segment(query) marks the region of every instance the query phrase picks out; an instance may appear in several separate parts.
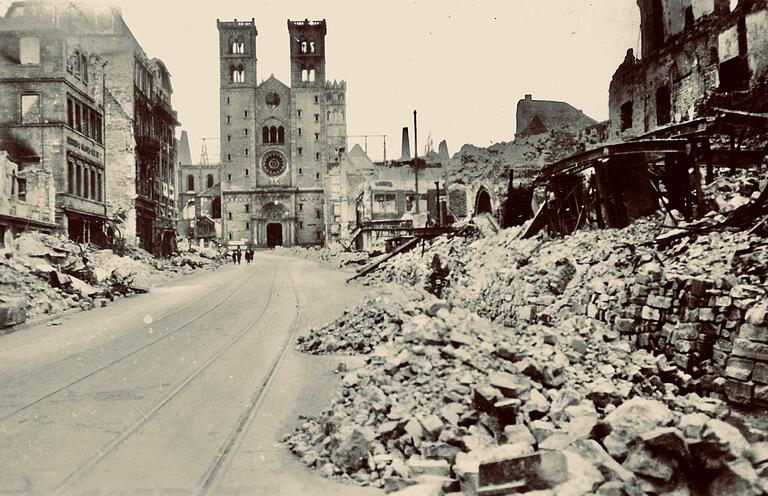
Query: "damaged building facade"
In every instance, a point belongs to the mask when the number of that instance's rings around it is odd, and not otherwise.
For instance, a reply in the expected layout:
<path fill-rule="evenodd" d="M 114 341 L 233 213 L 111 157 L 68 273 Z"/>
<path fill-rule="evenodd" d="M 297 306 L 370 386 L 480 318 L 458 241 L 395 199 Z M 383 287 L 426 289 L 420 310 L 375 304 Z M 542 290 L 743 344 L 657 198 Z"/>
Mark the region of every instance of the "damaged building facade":
<path fill-rule="evenodd" d="M 664 127 L 689 121 L 711 113 L 711 103 L 716 102 L 740 110 L 765 111 L 766 102 L 762 102 L 763 108 L 740 108 L 751 103 L 749 91 L 765 81 L 765 73 L 768 66 L 768 11 L 764 0 L 743 0 L 736 2 L 725 0 L 640 0 L 642 48 L 642 58 L 638 60 L 631 50 L 616 72 L 610 86 L 609 100 L 610 134 L 612 138 L 627 139 L 643 135 Z"/>
<path fill-rule="evenodd" d="M 220 94 L 222 229 L 224 242 L 241 242 L 262 247 L 305 245 L 322 245 L 326 240 L 328 230 L 327 219 L 336 217 L 328 211 L 326 176 L 330 167 L 338 163 L 340 154 L 346 147 L 346 84 L 326 80 L 325 62 L 326 21 L 288 21 L 291 75 L 290 87 L 271 76 L 259 84 L 257 77 L 256 40 L 257 29 L 254 21 L 217 21 L 220 44 Z"/>
<path fill-rule="evenodd" d="M 687 219 L 703 216 L 708 208 L 703 202 L 702 187 L 712 181 L 719 168 L 752 167 L 761 164 L 766 154 L 762 144 L 768 135 L 768 105 L 765 98 L 768 61 L 768 9 L 765 1 L 678 1 L 640 0 L 642 59 L 637 59 L 631 49 L 611 80 L 609 95 L 610 122 L 591 133 L 591 137 L 602 135 L 606 142 L 590 141 L 589 149 L 549 165 L 540 177 L 552 193 L 550 229 L 566 234 L 581 227 L 621 227 L 660 208 L 668 212 L 675 211 Z"/>
<path fill-rule="evenodd" d="M 46 210 L 48 181 L 43 178 L 49 174 L 56 194 L 55 222 L 73 241 L 103 244 L 104 223 L 107 218 L 105 156 L 103 60 L 62 25 L 44 23 L 44 13 L 34 10 L 34 5 L 14 4 L 0 21 L 0 87 L 3 97 L 0 101 L 0 148 L 15 165 L 15 179 L 11 179 L 12 203 L 34 195 L 33 184 L 41 188 L 40 197 Z M 36 220 L 47 224 L 55 220 L 40 213 Z"/>
<path fill-rule="evenodd" d="M 27 83 L 13 82 L 23 94 L 40 94 L 38 101 L 25 97 L 25 119 L 40 122 L 23 123 L 29 137 L 22 137 L 25 143 L 33 143 L 41 134 L 49 149 L 32 153 L 48 159 L 58 152 L 65 156 L 63 164 L 53 168 L 57 191 L 57 220 L 73 239 L 104 244 L 103 231 L 116 232 L 130 245 L 136 245 L 160 256 L 172 252 L 175 236 L 176 203 L 175 198 L 175 127 L 179 124 L 171 103 L 172 89 L 170 73 L 162 61 L 148 57 L 126 24 L 118 8 L 93 3 L 29 1 L 12 3 L 1 23 L 9 45 L 4 52 L 17 55 L 4 59 L 4 64 L 32 56 L 13 70 L 26 72 L 15 77 L 37 78 L 36 85 L 46 80 L 47 90 L 36 89 Z M 51 137 L 55 122 L 64 132 L 61 138 Z M 3 112 L 20 125 L 22 117 L 9 111 Z M 3 100 L 3 105 L 17 106 L 17 99 Z M 105 229 L 105 222 L 116 229 Z"/>
<path fill-rule="evenodd" d="M 51 171 L 41 166 L 33 166 L 21 171 L 16 163 L 10 161 L 6 152 L 0 150 L 0 248 L 7 248 L 6 244 L 22 232 L 28 229 L 51 233 L 59 227 L 54 223 L 55 219 L 55 191 Z"/>

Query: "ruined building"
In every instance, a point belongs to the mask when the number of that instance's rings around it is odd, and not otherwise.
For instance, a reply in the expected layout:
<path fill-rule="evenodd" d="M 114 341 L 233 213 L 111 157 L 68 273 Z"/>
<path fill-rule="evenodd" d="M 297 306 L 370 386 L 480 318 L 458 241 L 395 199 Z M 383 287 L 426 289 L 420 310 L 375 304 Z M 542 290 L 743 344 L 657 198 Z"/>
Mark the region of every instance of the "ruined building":
<path fill-rule="evenodd" d="M 34 171 L 47 171 L 52 175 L 56 193 L 55 221 L 75 241 L 102 243 L 104 222 L 107 218 L 105 156 L 103 61 L 70 32 L 53 23 L 44 22 L 32 5 L 15 3 L 0 22 L 0 95 L 0 147 L 18 167 L 18 176 L 30 175 Z M 17 191 L 12 201 L 19 201 Z"/>
<path fill-rule="evenodd" d="M 58 151 L 67 157 L 65 165 L 56 168 L 57 202 L 62 213 L 56 216 L 74 239 L 99 242 L 97 233 L 105 220 L 110 221 L 125 240 L 156 254 L 169 254 L 173 247 L 176 211 L 175 192 L 175 127 L 179 124 L 171 103 L 172 88 L 169 72 L 161 60 L 149 58 L 124 21 L 119 9 L 96 3 L 28 1 L 12 3 L 2 21 L 3 30 L 25 43 L 23 47 L 35 54 L 40 51 L 40 61 L 21 64 L 27 76 L 50 85 L 50 94 L 34 89 L 40 100 L 26 99 L 31 119 L 39 120 L 40 124 L 32 123 L 37 133 L 47 134 L 43 139 L 50 145 L 54 122 L 64 130 L 66 146 L 44 151 L 47 157 Z M 4 52 L 20 55 L 21 44 Z M 55 90 L 52 81 L 63 81 Z M 42 156 L 42 149 L 34 152 Z"/>
<path fill-rule="evenodd" d="M 551 192 L 549 229 L 565 234 L 585 226 L 606 227 L 624 227 L 634 220 L 661 209 L 676 212 L 688 220 L 704 216 L 709 208 L 704 197 L 704 185 L 712 182 L 719 169 L 751 168 L 764 163 L 768 138 L 768 102 L 765 97 L 768 86 L 768 3 L 764 0 L 638 0 L 641 17 L 642 58 L 638 60 L 630 49 L 610 83 L 609 104 L 610 120 L 606 133 L 602 123 L 584 132 L 591 146 L 586 150 L 548 165 L 538 178 Z"/>
<path fill-rule="evenodd" d="M 576 133 L 584 127 L 592 125 L 597 122 L 566 102 L 554 101 L 534 100 L 532 94 L 528 94 L 518 102 L 516 114 L 516 138 L 522 138 L 547 133 L 553 131 Z"/>
<path fill-rule="evenodd" d="M 58 227 L 54 224 L 55 216 L 55 190 L 50 170 L 41 165 L 31 166 L 24 170 L 20 170 L 17 164 L 9 160 L 6 152 L 0 150 L 0 248 L 5 248 L 6 241 L 28 229 L 38 230 L 44 232 L 54 232 Z"/>
<path fill-rule="evenodd" d="M 256 26 L 253 19 L 249 21 L 217 21 L 220 43 L 220 111 L 222 215 L 224 241 L 239 241 L 260 246 L 324 244 L 329 230 L 326 220 L 336 218 L 325 196 L 327 170 L 339 162 L 339 153 L 346 148 L 346 87 L 344 82 L 328 82 L 325 71 L 325 21 L 288 21 L 291 74 L 290 87 L 272 76 L 259 84 L 257 77 Z"/>
<path fill-rule="evenodd" d="M 641 19 L 642 57 L 638 60 L 631 49 L 616 72 L 610 85 L 609 108 L 611 125 L 610 136 L 625 139 L 645 134 L 664 127 L 689 121 L 711 112 L 712 105 L 755 111 L 766 111 L 765 93 L 750 93 L 764 77 L 768 63 L 768 12 L 765 0 L 639 0 Z M 750 104 L 763 99 L 762 110 Z"/>

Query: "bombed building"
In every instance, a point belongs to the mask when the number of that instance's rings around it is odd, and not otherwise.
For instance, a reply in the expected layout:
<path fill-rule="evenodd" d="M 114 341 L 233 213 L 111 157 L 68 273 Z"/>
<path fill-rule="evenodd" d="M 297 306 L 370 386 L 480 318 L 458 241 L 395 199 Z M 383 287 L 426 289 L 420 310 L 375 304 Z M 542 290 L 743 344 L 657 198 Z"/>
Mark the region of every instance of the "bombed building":
<path fill-rule="evenodd" d="M 639 60 L 631 49 L 616 72 L 610 85 L 609 108 L 612 137 L 628 139 L 711 114 L 716 107 L 750 111 L 765 111 L 765 81 L 768 64 L 768 14 L 765 1 L 755 0 L 730 1 L 726 0 L 640 0 L 642 52 Z"/>
<path fill-rule="evenodd" d="M 19 97 L 3 99 L 4 146 L 23 169 L 29 160 L 44 160 L 51 163 L 57 192 L 57 222 L 75 240 L 104 244 L 105 223 L 114 224 L 125 241 L 153 253 L 167 255 L 172 251 L 174 241 L 175 197 L 175 128 L 179 121 L 170 101 L 173 90 L 169 71 L 161 60 L 148 57 L 125 22 L 118 8 L 92 3 L 29 1 L 12 3 L 0 24 L 4 53 L 11 55 L 2 60 L 4 75 L 3 85 Z M 14 157 L 20 149 L 24 157 Z"/>

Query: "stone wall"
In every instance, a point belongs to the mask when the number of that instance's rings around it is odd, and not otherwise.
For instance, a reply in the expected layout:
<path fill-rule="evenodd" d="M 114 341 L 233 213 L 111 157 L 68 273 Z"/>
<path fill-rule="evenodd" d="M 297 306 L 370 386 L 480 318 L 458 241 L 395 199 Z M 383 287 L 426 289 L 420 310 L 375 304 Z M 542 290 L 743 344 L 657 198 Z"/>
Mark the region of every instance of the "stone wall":
<path fill-rule="evenodd" d="M 635 347 L 649 350 L 665 355 L 668 367 L 682 371 L 686 383 L 681 385 L 694 390 L 726 398 L 731 402 L 747 405 L 768 405 L 768 322 L 765 317 L 768 306 L 768 292 L 756 286 L 739 284 L 738 280 L 727 278 L 712 280 L 665 273 L 659 265 L 652 263 L 643 266 L 629 284 L 619 280 L 614 284 L 591 287 L 585 299 L 586 312 L 589 317 L 608 323 Z"/>

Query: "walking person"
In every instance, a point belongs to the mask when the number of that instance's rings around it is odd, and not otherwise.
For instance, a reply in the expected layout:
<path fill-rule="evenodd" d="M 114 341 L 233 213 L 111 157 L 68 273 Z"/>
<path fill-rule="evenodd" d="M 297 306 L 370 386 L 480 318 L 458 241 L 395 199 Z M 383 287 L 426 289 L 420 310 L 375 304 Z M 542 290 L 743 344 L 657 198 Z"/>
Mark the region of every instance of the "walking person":
<path fill-rule="evenodd" d="M 242 252 L 238 246 L 236 253 L 236 257 L 238 265 L 242 264 L 241 263 L 242 256 Z"/>
<path fill-rule="evenodd" d="M 233 263 L 234 264 L 238 263 L 237 262 L 237 253 L 234 249 L 231 254 Z"/>

